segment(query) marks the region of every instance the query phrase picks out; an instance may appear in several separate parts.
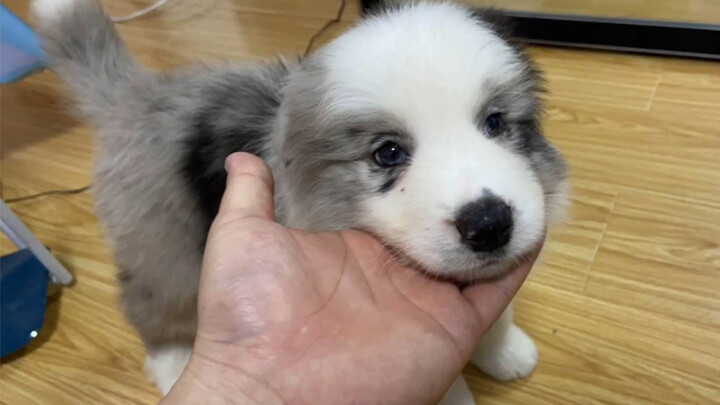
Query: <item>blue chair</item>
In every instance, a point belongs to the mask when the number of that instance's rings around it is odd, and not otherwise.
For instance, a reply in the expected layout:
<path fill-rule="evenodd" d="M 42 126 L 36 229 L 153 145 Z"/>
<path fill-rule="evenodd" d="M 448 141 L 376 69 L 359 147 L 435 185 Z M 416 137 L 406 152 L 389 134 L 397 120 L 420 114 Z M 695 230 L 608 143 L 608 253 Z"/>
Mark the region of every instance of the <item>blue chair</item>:
<path fill-rule="evenodd" d="M 45 55 L 42 49 L 38 36 L 20 19 L 1 4 L 0 5 L 0 83 L 4 84 L 17 81 L 32 73 L 45 67 Z"/>
<path fill-rule="evenodd" d="M 49 280 L 62 284 L 70 284 L 74 278 L 50 253 L 15 215 L 4 202 L 0 199 L 0 228 L 20 250 L 12 254 L 0 257 L 0 358 L 12 353 L 24 347 L 37 336 L 44 323 Z M 41 48 L 39 39 L 31 29 L 4 7 L 0 4 L 0 83 L 7 83 L 19 80 L 44 67 L 44 54 Z"/>

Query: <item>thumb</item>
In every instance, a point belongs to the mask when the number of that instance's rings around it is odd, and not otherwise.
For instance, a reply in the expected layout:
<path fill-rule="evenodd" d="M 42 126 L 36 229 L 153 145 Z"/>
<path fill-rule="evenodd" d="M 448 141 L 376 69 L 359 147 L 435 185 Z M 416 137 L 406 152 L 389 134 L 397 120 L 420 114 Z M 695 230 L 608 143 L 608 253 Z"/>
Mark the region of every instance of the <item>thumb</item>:
<path fill-rule="evenodd" d="M 273 184 L 272 174 L 266 163 L 261 159 L 248 153 L 241 152 L 229 155 L 226 160 L 225 165 L 227 173 L 227 183 L 218 214 L 218 217 L 226 217 L 230 216 L 234 219 L 256 217 L 274 221 Z"/>
<path fill-rule="evenodd" d="M 469 286 L 462 291 L 463 295 L 473 306 L 481 323 L 481 330 L 485 333 L 496 321 L 505 310 L 521 287 L 540 254 L 542 247 L 542 243 L 537 248 L 508 273 L 499 278 Z"/>

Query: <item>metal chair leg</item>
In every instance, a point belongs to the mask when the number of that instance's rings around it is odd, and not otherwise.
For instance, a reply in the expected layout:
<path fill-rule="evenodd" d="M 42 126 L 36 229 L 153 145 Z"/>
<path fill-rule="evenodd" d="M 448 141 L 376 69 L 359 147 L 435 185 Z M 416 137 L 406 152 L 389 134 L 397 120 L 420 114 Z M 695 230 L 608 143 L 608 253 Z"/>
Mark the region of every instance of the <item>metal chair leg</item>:
<path fill-rule="evenodd" d="M 53 282 L 66 285 L 72 283 L 73 277 L 69 271 L 45 248 L 22 222 L 17 217 L 4 202 L 0 199 L 0 228 L 19 249 L 27 249 L 31 251 L 43 265 L 47 268 Z"/>

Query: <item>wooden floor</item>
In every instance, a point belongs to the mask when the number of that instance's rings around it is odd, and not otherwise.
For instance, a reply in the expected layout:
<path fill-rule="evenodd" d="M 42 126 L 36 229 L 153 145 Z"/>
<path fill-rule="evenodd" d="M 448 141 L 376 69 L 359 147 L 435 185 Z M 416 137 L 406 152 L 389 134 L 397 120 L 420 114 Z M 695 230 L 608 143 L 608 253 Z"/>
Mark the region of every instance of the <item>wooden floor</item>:
<path fill-rule="evenodd" d="M 572 219 L 551 235 L 544 262 L 537 266 L 517 302 L 517 321 L 537 340 L 542 362 L 531 379 L 503 385 L 490 381 L 471 366 L 465 371 L 480 404 L 717 404 L 720 399 L 720 63 L 541 48 L 531 49 L 549 79 L 547 132 L 570 160 L 574 185 Z M 77 277 L 77 283 L 51 297 L 45 329 L 28 349 L 6 360 L 1 369 L 0 402 L 4 404 L 151 404 L 159 399 L 142 372 L 143 350 L 138 338 L 118 310 L 115 271 L 92 209 L 92 194 L 86 193 L 44 196 L 10 204 L 17 214 Z M 281 53 L 297 54 L 304 50 L 310 38 L 338 13 L 339 0 L 217 0 L 207 1 L 173 0 L 158 14 L 120 26 L 120 31 L 143 63 L 156 68 L 169 68 L 191 60 L 244 59 Z M 92 144 L 91 128 L 62 112 L 67 98 L 52 73 L 43 73 L 2 88 L 1 153 L 2 198 L 7 201 L 50 190 L 79 188 L 90 183 Z M 358 16 L 354 2 L 350 0 L 341 23 L 322 34 L 320 42 L 334 36 Z M 113 14 L 124 14 L 150 1 L 107 0 L 106 5 Z M 27 0 L 7 0 L 3 3 L 21 16 L 26 16 Z M 3 239 L 2 253 L 13 251 Z"/>

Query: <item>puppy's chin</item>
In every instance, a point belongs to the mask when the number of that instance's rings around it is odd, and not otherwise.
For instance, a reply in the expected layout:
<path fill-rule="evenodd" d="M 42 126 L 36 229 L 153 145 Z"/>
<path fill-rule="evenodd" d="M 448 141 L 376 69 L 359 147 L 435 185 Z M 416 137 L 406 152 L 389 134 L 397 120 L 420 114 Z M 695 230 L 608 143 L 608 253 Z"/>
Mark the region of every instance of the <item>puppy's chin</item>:
<path fill-rule="evenodd" d="M 497 278 L 502 276 L 509 272 L 513 265 L 517 261 L 506 259 L 499 260 L 491 259 L 493 260 L 479 261 L 475 265 L 459 268 L 449 268 L 430 270 L 426 270 L 427 273 L 436 277 L 450 280 L 457 283 L 468 284 L 475 282 Z"/>
<path fill-rule="evenodd" d="M 429 264 L 425 264 L 421 261 L 403 253 L 397 249 L 392 249 L 394 255 L 401 263 L 422 273 L 433 279 L 451 282 L 464 285 L 480 281 L 501 277 L 506 274 L 524 259 L 525 254 L 517 257 L 489 258 L 483 260 L 475 259 L 469 260 L 467 264 L 450 267 L 446 267 Z"/>

